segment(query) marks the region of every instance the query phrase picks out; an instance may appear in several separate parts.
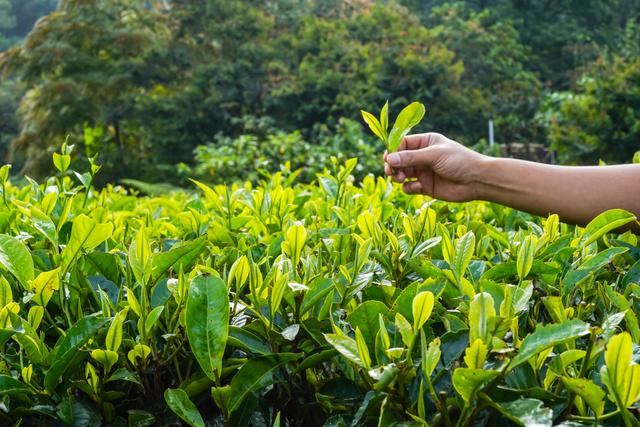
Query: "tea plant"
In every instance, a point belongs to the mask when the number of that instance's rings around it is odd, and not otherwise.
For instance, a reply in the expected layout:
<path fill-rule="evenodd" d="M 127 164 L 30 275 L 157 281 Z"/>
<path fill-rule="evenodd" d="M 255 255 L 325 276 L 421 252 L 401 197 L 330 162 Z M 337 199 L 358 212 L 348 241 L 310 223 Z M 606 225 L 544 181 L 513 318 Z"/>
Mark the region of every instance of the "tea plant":
<path fill-rule="evenodd" d="M 388 152 L 393 152 L 397 150 L 405 136 L 407 136 L 414 127 L 418 125 L 424 116 L 426 111 L 424 105 L 418 102 L 413 102 L 402 110 L 397 117 L 393 126 L 390 132 L 388 132 L 388 100 L 384 105 L 381 110 L 379 119 L 372 114 L 363 110 L 361 112 L 363 118 L 371 130 L 377 137 L 383 141 Z"/>
<path fill-rule="evenodd" d="M 640 386 L 639 358 L 640 258 L 637 235 L 615 231 L 637 219 L 623 210 L 605 211 L 583 229 L 560 223 L 555 215 L 542 219 L 489 203 L 451 204 L 401 193 L 386 179 L 368 176 L 356 184 L 350 177 L 357 161 L 334 162 L 310 184 L 294 184 L 292 176 L 275 173 L 257 184 L 210 185 L 194 180 L 194 191 L 139 198 L 119 185 L 93 189 L 90 178 L 100 169 L 94 162 L 87 176 L 69 170 L 71 146 L 54 156 L 60 173 L 41 183 L 28 179 L 20 186 L 8 179 L 8 165 L 0 170 L 3 200 L 0 209 L 0 416 L 3 424 L 98 425 L 304 425 L 347 426 L 638 425 Z"/>

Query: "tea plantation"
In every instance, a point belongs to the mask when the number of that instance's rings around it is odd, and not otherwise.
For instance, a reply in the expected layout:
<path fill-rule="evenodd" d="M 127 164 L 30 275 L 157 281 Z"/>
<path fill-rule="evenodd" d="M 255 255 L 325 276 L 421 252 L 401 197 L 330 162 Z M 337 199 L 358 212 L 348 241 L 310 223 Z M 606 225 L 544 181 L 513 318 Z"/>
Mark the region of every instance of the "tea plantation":
<path fill-rule="evenodd" d="M 334 165 L 310 184 L 296 184 L 296 173 L 285 169 L 256 184 L 210 186 L 195 181 L 192 191 L 147 197 L 113 184 L 97 191 L 91 184 L 99 165 L 84 174 L 69 171 L 69 154 L 64 152 L 53 157 L 60 174 L 41 182 L 10 183 L 7 166 L 0 170 L 3 197 L 0 203 L 0 421 L 1 425 L 145 426 L 149 425 L 236 426 L 518 426 L 639 425 L 640 363 L 640 252 L 637 235 L 615 232 L 636 218 L 621 209 L 602 213 L 583 229 L 560 223 L 556 215 L 541 219 L 490 203 L 449 204 L 424 197 L 408 197 L 386 179 L 369 176 L 357 183 L 350 177 L 357 160 Z"/>

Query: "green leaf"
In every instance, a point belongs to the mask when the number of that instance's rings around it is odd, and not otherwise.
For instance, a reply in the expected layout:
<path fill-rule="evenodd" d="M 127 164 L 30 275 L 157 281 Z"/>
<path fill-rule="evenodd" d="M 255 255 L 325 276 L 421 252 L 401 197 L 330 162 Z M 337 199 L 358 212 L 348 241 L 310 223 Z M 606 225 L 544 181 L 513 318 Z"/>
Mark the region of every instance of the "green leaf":
<path fill-rule="evenodd" d="M 453 384 L 455 389 L 465 402 L 470 402 L 474 397 L 477 391 L 499 374 L 499 372 L 494 370 L 488 370 L 465 368 L 456 368 L 452 376 Z"/>
<path fill-rule="evenodd" d="M 47 391 L 52 392 L 56 386 L 67 372 L 74 368 L 74 358 L 83 345 L 87 343 L 109 319 L 107 318 L 91 315 L 81 319 L 67 331 L 65 336 L 58 341 L 50 355 L 51 359 L 51 366 L 46 372 L 44 380 L 44 384 Z"/>
<path fill-rule="evenodd" d="M 425 335 L 423 331 L 421 331 L 421 367 L 424 375 L 429 378 L 437 366 L 441 356 L 440 343 L 440 339 L 436 338 L 427 345 Z"/>
<path fill-rule="evenodd" d="M 613 397 L 611 400 L 615 402 L 621 410 L 630 406 L 640 399 L 640 365 L 632 363 L 632 355 L 633 349 L 631 336 L 628 332 L 623 332 L 612 337 L 606 345 L 605 357 L 605 366 L 602 367 L 601 372 L 602 381 L 608 388 Z"/>
<path fill-rule="evenodd" d="M 402 110 L 398 116 L 390 133 L 388 139 L 388 149 L 390 153 L 396 151 L 404 137 L 408 135 L 412 128 L 416 126 L 421 121 L 425 114 L 425 109 L 424 105 L 418 102 L 413 102 Z"/>
<path fill-rule="evenodd" d="M 520 279 L 524 280 L 531 270 L 533 263 L 535 252 L 535 241 L 533 235 L 528 235 L 522 243 L 518 251 L 517 260 L 517 272 Z"/>
<path fill-rule="evenodd" d="M 0 377 L 0 395 L 26 394 L 32 394 L 32 391 L 23 383 L 19 381 L 8 375 L 1 374 Z"/>
<path fill-rule="evenodd" d="M 178 244 L 174 246 L 169 250 L 165 252 L 154 254 L 152 261 L 152 269 L 151 276 L 154 283 L 168 271 L 171 269 L 178 272 L 182 266 L 184 272 L 197 258 L 206 246 L 207 241 L 205 235 L 194 240 Z"/>
<path fill-rule="evenodd" d="M 205 427 L 205 423 L 201 415 L 184 390 L 180 389 L 173 389 L 169 388 L 165 390 L 164 395 L 165 400 L 170 409 L 185 422 L 192 427 Z"/>
<path fill-rule="evenodd" d="M 267 341 L 250 331 L 236 326 L 230 326 L 227 344 L 234 347 L 239 348 L 246 352 L 261 355 L 271 353 L 271 351 Z"/>
<path fill-rule="evenodd" d="M 358 353 L 359 357 L 362 362 L 364 368 L 368 370 L 371 369 L 371 359 L 367 345 L 362 335 L 362 333 L 358 327 L 356 327 L 355 332 L 355 339 Z"/>
<path fill-rule="evenodd" d="M 457 279 L 460 280 L 464 275 L 473 255 L 475 247 L 475 237 L 474 232 L 470 231 L 457 240 L 455 250 L 455 254 L 452 267 Z"/>
<path fill-rule="evenodd" d="M 465 353 L 464 360 L 468 367 L 472 369 L 482 369 L 488 353 L 488 348 L 486 344 L 478 337 L 467 349 Z"/>
<path fill-rule="evenodd" d="M 587 277 L 592 273 L 603 267 L 613 260 L 613 258 L 628 251 L 628 248 L 615 247 L 611 247 L 590 258 L 581 264 L 577 269 L 569 271 L 562 280 L 563 288 L 563 292 L 566 294 L 578 283 Z"/>
<path fill-rule="evenodd" d="M 63 275 L 68 272 L 72 264 L 83 250 L 87 251 L 93 249 L 112 235 L 113 227 L 112 223 L 97 223 L 95 219 L 89 217 L 83 214 L 81 214 L 74 219 L 70 238 L 61 255 L 61 267 Z"/>
<path fill-rule="evenodd" d="M 389 104 L 388 100 L 387 100 L 381 109 L 380 116 L 380 128 L 381 126 L 382 133 L 385 137 L 385 143 L 388 129 L 388 112 Z"/>
<path fill-rule="evenodd" d="M 13 302 L 13 295 L 11 286 L 4 276 L 0 276 L 0 308 L 4 307 L 8 304 Z"/>
<path fill-rule="evenodd" d="M 147 285 L 150 274 L 152 253 L 150 244 L 144 225 L 139 230 L 130 246 L 128 254 L 129 256 L 129 263 L 136 279 L 140 284 Z"/>
<path fill-rule="evenodd" d="M 228 409 L 230 413 L 239 408 L 247 396 L 266 387 L 274 382 L 274 371 L 284 364 L 294 361 L 300 358 L 302 354 L 286 353 L 282 353 L 262 356 L 250 360 L 245 363 L 231 381 L 230 385 L 232 392 L 229 400 Z"/>
<path fill-rule="evenodd" d="M 586 379 L 578 378 L 561 377 L 561 379 L 567 389 L 579 396 L 587 403 L 598 417 L 602 415 L 604 410 L 604 406 L 605 392 L 593 382 Z"/>
<path fill-rule="evenodd" d="M 359 328 L 362 333 L 364 339 L 367 344 L 369 349 L 374 349 L 375 345 L 375 337 L 379 330 L 380 324 L 379 319 L 379 315 L 387 316 L 389 310 L 386 305 L 379 301 L 370 300 L 364 302 L 356 307 L 347 317 L 347 320 L 351 325 L 353 329 Z"/>
<path fill-rule="evenodd" d="M 397 330 L 399 331 L 403 341 L 406 346 L 410 347 L 415 337 L 412 326 L 407 320 L 406 318 L 399 313 L 396 313 L 395 320 L 395 325 Z"/>
<path fill-rule="evenodd" d="M 386 143 L 387 138 L 386 137 L 386 132 L 383 131 L 381 124 L 377 118 L 372 114 L 361 109 L 361 112 L 363 119 L 373 133 L 381 140 Z"/>
<path fill-rule="evenodd" d="M 67 154 L 53 153 L 53 161 L 54 165 L 58 171 L 63 172 L 67 170 L 70 165 L 71 159 L 70 155 Z"/>
<path fill-rule="evenodd" d="M 29 251 L 23 243 L 12 236 L 4 235 L 0 235 L 0 264 L 16 277 L 25 290 L 30 290 L 29 283 L 34 277 L 34 267 L 33 260 Z"/>
<path fill-rule="evenodd" d="M 119 350 L 122 340 L 122 326 L 125 319 L 128 309 L 124 309 L 115 315 L 106 335 L 105 342 L 106 349 L 116 352 Z"/>
<path fill-rule="evenodd" d="M 307 238 L 307 232 L 302 224 L 297 223 L 288 228 L 286 233 L 285 242 L 287 244 L 282 246 L 288 249 L 286 251 L 295 267 L 298 264 Z"/>
<path fill-rule="evenodd" d="M 339 334 L 323 334 L 328 343 L 332 346 L 345 357 L 352 362 L 360 366 L 364 366 L 363 362 L 360 358 L 357 345 L 355 340 L 347 336 Z"/>
<path fill-rule="evenodd" d="M 580 239 L 578 246 L 581 248 L 587 246 L 605 234 L 633 221 L 637 218 L 635 215 L 627 211 L 620 209 L 613 209 L 601 213 L 594 218 L 585 228 Z"/>
<path fill-rule="evenodd" d="M 158 321 L 164 309 L 164 306 L 158 306 L 151 311 L 146 318 L 145 323 L 145 333 L 149 336 L 155 325 Z"/>
<path fill-rule="evenodd" d="M 46 238 L 55 246 L 57 247 L 58 243 L 58 235 L 56 227 L 51 218 L 35 206 L 30 206 L 30 220 L 33 226 Z"/>
<path fill-rule="evenodd" d="M 551 427 L 553 423 L 553 411 L 550 409 L 543 406 L 544 405 L 541 400 L 525 398 L 512 401 L 512 402 L 501 403 L 500 405 L 512 421 L 516 422 L 522 426 L 531 427 Z"/>
<path fill-rule="evenodd" d="M 538 325 L 533 333 L 526 336 L 519 350 L 519 353 L 512 360 L 510 366 L 511 370 L 535 355 L 549 348 L 575 339 L 584 335 L 589 334 L 589 325 L 579 319 L 574 319 L 558 324 L 553 324 L 544 326 Z"/>
<path fill-rule="evenodd" d="M 216 381 L 222 371 L 222 360 L 228 336 L 229 320 L 229 304 L 228 291 L 224 282 L 219 278 L 208 276 L 197 276 L 190 284 L 186 309 L 186 326 L 188 339 L 193 353 L 204 372 L 210 379 Z"/>
<path fill-rule="evenodd" d="M 43 307 L 47 307 L 46 306 L 53 295 L 55 291 L 59 290 L 60 285 L 59 268 L 50 271 L 42 272 L 34 279 L 32 284 L 34 295 L 33 301 Z"/>
<path fill-rule="evenodd" d="M 475 339 L 480 339 L 486 344 L 490 344 L 496 316 L 494 301 L 491 295 L 486 292 L 482 292 L 475 295 L 469 306 L 469 334 L 470 344 L 477 340 Z"/>
<path fill-rule="evenodd" d="M 418 332 L 426 322 L 432 313 L 435 298 L 432 292 L 425 291 L 417 294 L 414 298 L 412 304 L 412 312 L 414 320 L 413 325 L 413 331 L 416 335 Z"/>
<path fill-rule="evenodd" d="M 100 349 L 96 349 L 91 352 L 91 357 L 98 362 L 104 367 L 104 372 L 109 373 L 111 369 L 117 362 L 119 357 L 118 354 L 114 351 Z"/>
<path fill-rule="evenodd" d="M 309 283 L 310 290 L 305 293 L 302 303 L 300 306 L 300 314 L 301 316 L 311 309 L 336 287 L 331 279 L 325 278 L 319 278 Z"/>

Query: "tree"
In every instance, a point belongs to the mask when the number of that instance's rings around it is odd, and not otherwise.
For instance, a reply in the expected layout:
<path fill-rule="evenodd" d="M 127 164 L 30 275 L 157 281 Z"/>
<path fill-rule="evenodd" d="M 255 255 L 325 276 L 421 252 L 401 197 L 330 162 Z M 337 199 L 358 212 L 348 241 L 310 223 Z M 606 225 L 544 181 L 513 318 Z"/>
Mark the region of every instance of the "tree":
<path fill-rule="evenodd" d="M 149 153 L 140 146 L 142 139 L 137 136 L 145 129 L 136 114 L 138 101 L 153 91 L 157 64 L 149 59 L 170 33 L 163 15 L 147 8 L 144 1 L 137 2 L 110 0 L 87 2 L 79 0 L 63 0 L 57 10 L 41 20 L 22 44 L 4 53 L 0 60 L 6 72 L 17 74 L 30 89 L 22 100 L 21 107 L 23 118 L 20 134 L 13 144 L 14 159 L 24 162 L 23 172 L 47 171 L 48 153 L 68 135 L 72 135 L 81 145 L 84 139 L 77 139 L 85 128 L 104 128 L 103 137 L 99 149 L 113 174 L 136 163 L 143 164 Z M 91 147 L 85 147 L 87 155 L 92 155 Z"/>
<path fill-rule="evenodd" d="M 540 119 L 547 127 L 551 147 L 558 152 L 559 160 L 563 162 L 594 164 L 599 159 L 612 162 L 629 162 L 639 146 L 640 136 L 640 58 L 636 57 L 631 59 L 616 56 L 610 59 L 603 57 L 596 62 L 580 81 L 576 92 L 560 92 L 551 94 L 543 105 Z"/>
<path fill-rule="evenodd" d="M 0 0 L 0 51 L 4 50 L 11 45 L 11 40 L 7 34 L 8 30 L 9 30 L 15 26 L 15 17 L 12 10 L 11 4 L 9 0 Z"/>

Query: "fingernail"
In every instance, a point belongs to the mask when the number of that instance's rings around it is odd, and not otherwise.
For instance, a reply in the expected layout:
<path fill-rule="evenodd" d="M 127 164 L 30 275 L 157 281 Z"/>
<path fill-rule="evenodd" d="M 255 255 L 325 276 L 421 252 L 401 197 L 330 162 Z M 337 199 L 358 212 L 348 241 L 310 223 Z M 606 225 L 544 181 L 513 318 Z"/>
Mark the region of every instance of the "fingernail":
<path fill-rule="evenodd" d="M 392 166 L 398 166 L 400 163 L 400 156 L 396 153 L 392 153 L 387 156 L 387 163 Z"/>

